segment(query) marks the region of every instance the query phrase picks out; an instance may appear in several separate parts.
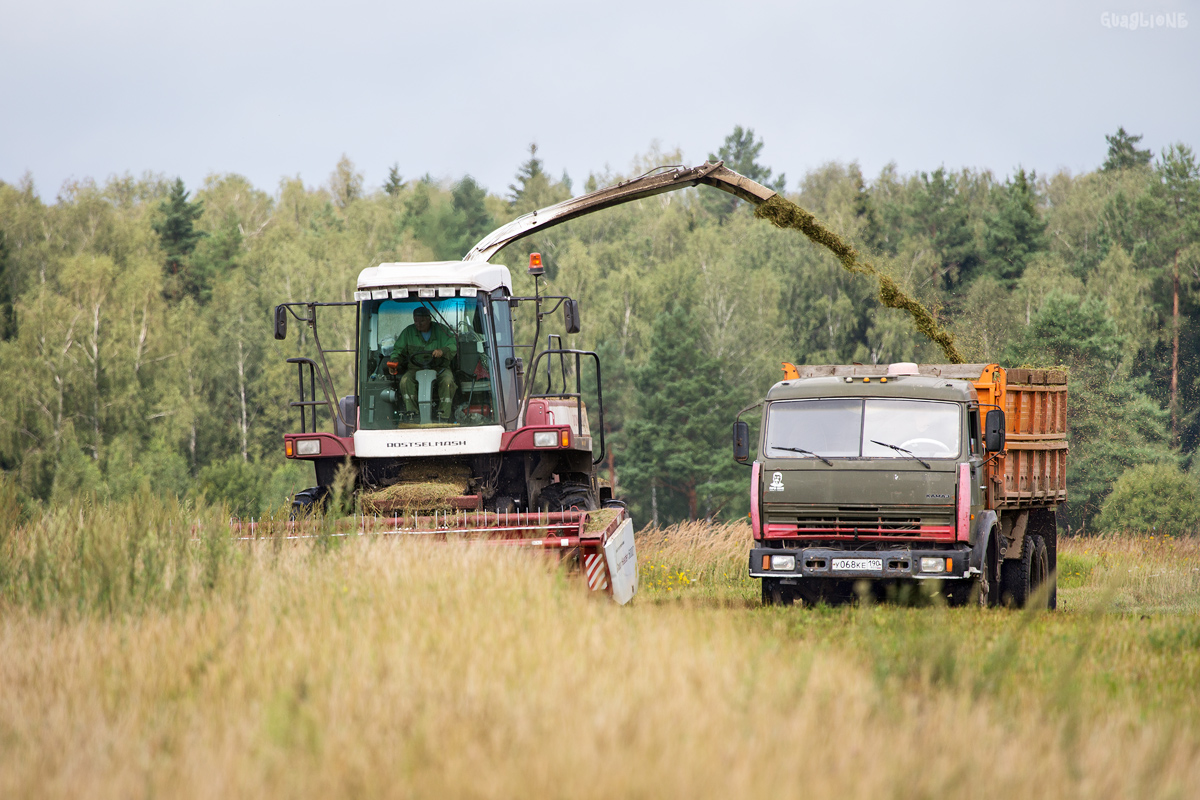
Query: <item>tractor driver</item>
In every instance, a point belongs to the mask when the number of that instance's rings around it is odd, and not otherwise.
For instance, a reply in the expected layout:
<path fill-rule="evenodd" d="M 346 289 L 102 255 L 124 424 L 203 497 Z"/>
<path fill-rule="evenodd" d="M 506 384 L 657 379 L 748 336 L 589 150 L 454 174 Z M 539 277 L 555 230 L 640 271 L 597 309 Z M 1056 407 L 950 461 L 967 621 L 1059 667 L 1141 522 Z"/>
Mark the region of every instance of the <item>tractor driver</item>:
<path fill-rule="evenodd" d="M 437 371 L 435 382 L 439 401 L 438 414 L 439 421 L 448 421 L 451 416 L 451 406 L 457 387 L 451 366 L 456 355 L 457 345 L 455 336 L 445 325 L 433 321 L 430 310 L 424 306 L 419 306 L 413 312 L 413 324 L 405 328 L 395 340 L 387 367 L 392 376 L 399 374 L 399 389 L 406 413 L 411 416 L 418 413 L 416 372 L 427 369 Z"/>

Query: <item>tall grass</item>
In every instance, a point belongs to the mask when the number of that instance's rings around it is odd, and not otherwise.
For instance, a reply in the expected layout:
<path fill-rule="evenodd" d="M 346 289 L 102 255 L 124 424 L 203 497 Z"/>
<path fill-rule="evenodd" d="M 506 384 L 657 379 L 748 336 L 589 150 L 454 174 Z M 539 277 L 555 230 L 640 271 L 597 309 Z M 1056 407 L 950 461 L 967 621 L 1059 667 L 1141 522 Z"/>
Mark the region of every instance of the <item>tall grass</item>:
<path fill-rule="evenodd" d="M 179 508 L 142 497 L 143 507 L 78 507 L 5 528 L 6 575 L 0 609 L 0 797 L 225 797 L 229 796 L 478 797 L 547 796 L 593 797 L 730 796 L 917 798 L 975 796 L 1184 797 L 1200 784 L 1200 727 L 1197 723 L 1200 626 L 1189 613 L 1105 611 L 1084 593 L 1116 597 L 1095 582 L 1123 579 L 1119 559 L 1154 565 L 1159 550 L 1117 543 L 1081 586 L 1064 590 L 1068 610 L 1056 614 L 885 606 L 805 609 L 759 607 L 745 574 L 745 528 L 690 526 L 640 534 L 643 578 L 652 562 L 695 577 L 687 583 L 647 584 L 632 606 L 622 608 L 592 594 L 542 556 L 491 547 L 377 539 L 236 542 L 207 534 L 225 523 L 219 510 Z M 1084 558 L 1090 545 L 1066 544 L 1065 555 Z M 1163 591 L 1168 604 L 1187 585 L 1175 582 Z M 28 578 L 38 557 L 47 577 Z"/>
<path fill-rule="evenodd" d="M 700 521 L 680 524 L 663 529 L 651 527 L 639 532 L 636 543 L 640 567 L 640 584 L 655 600 L 674 599 L 685 597 L 702 597 L 737 603 L 758 598 L 758 585 L 748 579 L 748 553 L 752 543 L 749 526 L 744 523 L 714 524 Z"/>
<path fill-rule="evenodd" d="M 0 604 L 64 612 L 114 614 L 178 606 L 236 587 L 246 577 L 244 552 L 234 545 L 227 511 L 221 506 L 193 505 L 145 491 L 131 501 L 109 504 L 79 498 L 66 505 L 33 515 L 25 521 L 16 513 L 0 524 Z"/>

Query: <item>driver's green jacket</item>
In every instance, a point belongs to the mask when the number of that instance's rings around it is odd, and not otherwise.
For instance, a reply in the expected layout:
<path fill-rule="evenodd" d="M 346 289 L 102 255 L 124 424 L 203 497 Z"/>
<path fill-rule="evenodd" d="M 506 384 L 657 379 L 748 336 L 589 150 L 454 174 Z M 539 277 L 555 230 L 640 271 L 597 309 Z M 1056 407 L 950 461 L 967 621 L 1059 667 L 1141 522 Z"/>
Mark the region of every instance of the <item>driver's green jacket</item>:
<path fill-rule="evenodd" d="M 456 355 L 457 343 L 454 334 L 444 325 L 436 321 L 431 324 L 429 341 L 425 341 L 414 325 L 407 326 L 396 339 L 391 354 L 391 361 L 398 362 L 400 371 L 410 367 L 434 369 L 440 371 L 451 365 Z M 438 349 L 442 350 L 442 356 L 435 359 L 431 357 L 416 357 L 422 354 L 431 354 Z"/>

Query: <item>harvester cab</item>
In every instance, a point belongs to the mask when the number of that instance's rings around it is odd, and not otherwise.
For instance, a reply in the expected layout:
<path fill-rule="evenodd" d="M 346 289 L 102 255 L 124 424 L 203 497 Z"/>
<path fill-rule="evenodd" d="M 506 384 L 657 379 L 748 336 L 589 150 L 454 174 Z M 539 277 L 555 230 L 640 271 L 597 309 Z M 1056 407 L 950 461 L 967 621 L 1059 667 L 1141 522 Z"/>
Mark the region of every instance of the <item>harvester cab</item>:
<path fill-rule="evenodd" d="M 380 513 L 431 503 L 448 504 L 442 490 L 428 488 L 447 476 L 458 491 L 448 505 L 461 510 L 529 511 L 594 510 L 610 497 L 602 495 L 594 467 L 604 457 L 602 389 L 599 360 L 594 352 L 562 347 L 562 334 L 549 334 L 545 347 L 536 347 L 545 318 L 563 308 L 567 331 L 578 332 L 578 305 L 568 298 L 535 292 L 534 297 L 514 297 L 508 268 L 477 260 L 460 262 L 386 263 L 361 271 L 352 304 L 281 304 L 276 319 L 292 316 L 310 328 L 318 359 L 295 358 L 302 397 L 290 404 L 300 409 L 302 431 L 284 436 L 287 456 L 314 461 L 318 485 L 297 497 L 295 511 L 303 512 L 326 498 L 338 468 L 349 459 L 366 508 Z M 317 319 L 324 306 L 355 306 L 357 347 L 352 351 L 323 347 Z M 336 353 L 353 354 L 354 391 L 338 399 L 328 361 Z M 535 307 L 534 344 L 515 342 L 513 312 L 527 302 Z M 585 398 L 585 382 L 594 394 L 600 428 L 594 441 Z M 407 484 L 419 484 L 439 496 L 428 500 L 404 490 Z M 319 430 L 318 413 L 323 407 L 332 421 L 332 432 Z M 524 381 L 528 358 L 541 380 Z"/>

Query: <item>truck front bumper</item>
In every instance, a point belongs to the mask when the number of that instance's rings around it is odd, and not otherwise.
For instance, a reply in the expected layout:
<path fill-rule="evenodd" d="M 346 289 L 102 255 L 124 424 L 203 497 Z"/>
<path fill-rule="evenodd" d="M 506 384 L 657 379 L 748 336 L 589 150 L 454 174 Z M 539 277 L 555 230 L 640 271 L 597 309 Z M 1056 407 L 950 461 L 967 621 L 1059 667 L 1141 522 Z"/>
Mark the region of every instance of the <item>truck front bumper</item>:
<path fill-rule="evenodd" d="M 974 571 L 969 568 L 970 550 L 966 547 L 951 549 L 919 549 L 915 548 L 851 551 L 819 547 L 786 549 L 766 548 L 752 548 L 749 560 L 750 577 L 792 580 L 811 578 L 844 579 L 920 579 L 960 580 L 972 577 Z"/>

